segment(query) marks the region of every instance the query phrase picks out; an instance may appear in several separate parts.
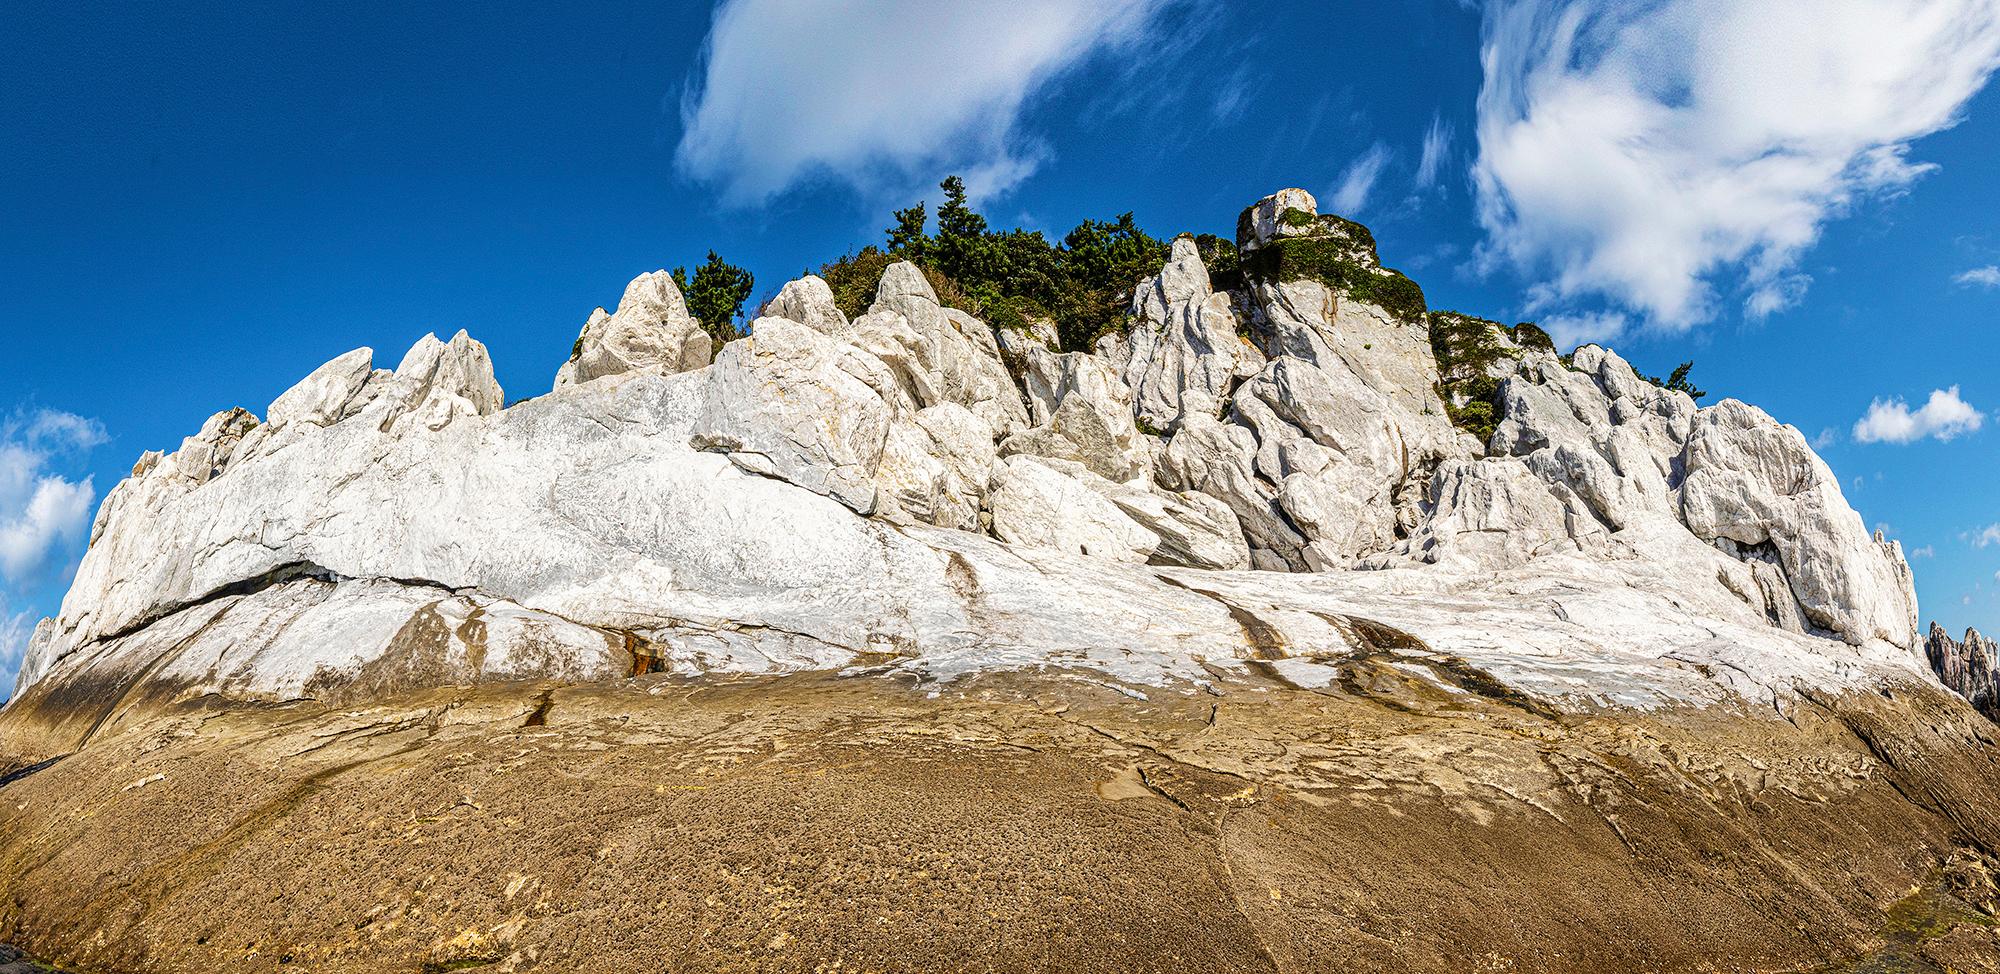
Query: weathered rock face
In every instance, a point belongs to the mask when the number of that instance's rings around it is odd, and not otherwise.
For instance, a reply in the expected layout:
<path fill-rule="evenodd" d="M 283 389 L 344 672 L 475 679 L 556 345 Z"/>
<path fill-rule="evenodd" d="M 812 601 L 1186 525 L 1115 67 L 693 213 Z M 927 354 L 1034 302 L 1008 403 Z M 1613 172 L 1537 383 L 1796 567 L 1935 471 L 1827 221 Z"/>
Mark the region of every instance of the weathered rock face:
<path fill-rule="evenodd" d="M 848 319 L 818 277 L 789 282 L 743 336 L 715 353 L 662 274 L 635 280 L 615 314 L 594 314 L 552 393 L 506 407 L 484 347 L 467 336 L 422 339 L 391 372 L 361 348 L 318 368 L 265 411 L 221 411 L 170 454 L 148 453 L 107 497 L 62 612 L 38 626 L 0 729 L 0 773 L 64 754 L 65 770 L 140 761 L 166 747 L 183 770 L 220 757 L 184 742 L 213 716 L 319 714 L 241 732 L 304 791 L 351 798 L 344 774 L 393 758 L 510 774 L 671 743 L 678 768 L 792 753 L 815 783 L 864 763 L 847 792 L 814 792 L 828 823 L 898 823 L 941 793 L 911 768 L 971 750 L 1015 755 L 1034 782 L 1095 781 L 1087 794 L 1030 789 L 1008 815 L 1096 824 L 1094 801 L 1159 800 L 1160 823 L 1105 825 L 1135 848 L 1233 829 L 1193 874 L 1232 883 L 1216 916 L 1267 941 L 1138 938 L 1156 957 L 1207 957 L 1214 969 L 1380 964 L 1449 971 L 1491 941 L 1482 922 L 1446 932 L 1409 902 L 1392 918 L 1430 946 L 1343 953 L 1314 946 L 1333 903 L 1382 903 L 1379 884 L 1341 885 L 1316 863 L 1364 860 L 1412 820 L 1492 851 L 1449 860 L 1448 868 L 1503 873 L 1515 902 L 1570 894 L 1507 866 L 1585 856 L 1591 881 L 1712 858 L 1722 835 L 1742 872 L 1727 897 L 1660 906 L 1657 889 L 1695 889 L 1695 869 L 1666 868 L 1560 953 L 1579 958 L 1648 916 L 1651 959 L 1683 931 L 1662 917 L 1763 910 L 1757 936 L 1702 942 L 1772 944 L 1772 966 L 1869 935 L 1863 908 L 1923 880 L 1951 844 L 2000 848 L 1988 802 L 2000 757 L 1909 725 L 1919 718 L 1976 743 L 1978 718 L 1938 687 L 1915 656 L 1915 597 L 1899 547 L 1870 536 L 1799 433 L 1734 400 L 1701 409 L 1593 345 L 1567 359 L 1494 325 L 1504 356 L 1442 371 L 1420 290 L 1378 261 L 1370 235 L 1289 189 L 1246 210 L 1239 232 L 1244 286 L 1219 294 L 1190 240 L 1135 293 L 1133 328 L 1093 353 L 1060 353 L 1030 328 L 1004 336 L 939 299 L 917 266 L 891 265 L 868 312 Z M 726 719 L 682 703 L 743 673 L 844 685 L 836 672 L 906 692 L 925 743 L 886 743 L 873 724 L 792 704 Z M 93 791 L 102 773 L 41 773 L 43 804 L 0 801 L 0 886 L 46 888 L 8 863 L 94 861 L 96 846 L 45 838 L 74 820 L 48 809 L 135 807 Z M 501 956 L 530 921 L 559 936 L 609 889 L 580 874 L 555 913 L 478 921 L 482 946 L 428 948 L 428 964 Z M 121 945 L 173 940 L 142 922 L 163 902 L 192 919 L 209 900 L 143 892 L 146 910 L 71 903 L 53 891 L 50 908 Z M 1933 634 L 1925 649 L 1944 680 L 1992 712 L 1993 644 Z M 1853 854 L 1812 845 L 1859 828 L 1871 830 L 1869 885 L 1779 902 L 1760 888 L 1855 867 Z M 558 691 L 608 694 L 559 755 L 534 755 Z M 774 808 L 765 776 L 700 808 L 752 831 Z M 1491 397 L 1485 440 L 1466 434 L 1438 390 L 1479 384 Z M 1141 882 L 1089 920 L 1109 938 L 1131 934 L 1117 910 L 1181 902 Z M 598 828 L 549 854 L 552 869 L 586 868 L 625 840 Z M 1285 815 L 1317 844 L 1296 858 L 1242 840 Z M 360 958 L 435 920 L 413 913 L 351 947 Z M 190 813 L 200 828 L 247 837 L 266 819 Z M 875 898 L 839 883 L 800 899 L 823 911 Z M 1260 717 L 1223 747 L 1224 712 L 1254 700 Z M 1251 918 L 1244 903 L 1295 903 L 1278 889 L 1340 893 Z M 1192 713 L 1187 733 L 1143 726 L 1139 711 Z M 1031 848 L 1009 839 L 990 854 L 1004 874 Z M 869 920 L 825 934 L 827 943 L 866 944 Z M 981 771 L 965 779 L 995 795 L 1015 786 Z M 623 784 L 607 765 L 564 780 Z M 951 835 L 988 834 L 962 809 Z M 1298 726 L 1268 716 L 1302 707 L 1318 715 Z M 634 806 L 666 794 L 652 770 Z M 426 857 L 425 876 L 468 872 Z M 238 942 L 271 937 L 226 920 Z M 690 886 L 718 898 L 735 878 Z"/>
<path fill-rule="evenodd" d="M 570 358 L 556 374 L 556 387 L 642 370 L 675 373 L 707 366 L 711 358 L 712 340 L 687 309 L 682 294 L 669 273 L 661 269 L 634 279 L 628 286 L 615 313 L 607 314 L 602 307 L 593 312 L 576 342 Z"/>
<path fill-rule="evenodd" d="M 1247 292 L 1217 295 L 1190 239 L 1139 289 L 1123 362 L 1018 341 L 1022 384 L 1007 371 L 991 328 L 939 301 L 914 264 L 891 265 L 868 314 L 849 320 L 817 277 L 792 281 L 713 363 L 670 278 L 657 273 L 634 280 L 616 314 L 594 316 L 555 393 L 506 410 L 483 347 L 466 336 L 418 342 L 395 371 L 375 370 L 365 348 L 332 360 L 273 403 L 266 423 L 242 409 L 219 414 L 171 455 L 149 454 L 108 498 L 63 613 L 40 630 L 20 686 L 129 659 L 112 650 L 214 609 L 245 639 L 306 611 L 294 599 L 255 609 L 261 592 L 370 583 L 433 586 L 492 616 L 504 605 L 540 627 L 489 627 L 479 654 L 431 640 L 424 653 L 491 660 L 490 674 L 617 672 L 636 667 L 793 669 L 890 648 L 927 672 L 977 667 L 981 646 L 1036 645 L 1045 658 L 1114 665 L 1162 679 L 1245 657 L 1237 613 L 1139 566 L 1320 572 L 1320 578 L 1254 583 L 1300 604 L 1370 592 L 1493 589 L 1558 579 L 1682 605 L 1690 620 L 1836 637 L 1863 651 L 1907 652 L 1914 640 L 1914 599 L 1899 549 L 1867 537 L 1831 475 L 1794 431 L 1737 402 L 1705 409 L 1639 379 L 1617 355 L 1587 346 L 1566 364 L 1543 350 L 1511 348 L 1493 441 L 1483 451 L 1447 418 L 1424 315 L 1409 316 L 1404 279 L 1380 266 L 1365 228 L 1317 213 L 1309 195 L 1288 190 L 1252 207 L 1243 224 Z M 198 685 L 276 697 L 410 650 L 400 623 L 321 659 L 213 657 Z M 1290 645 L 1346 641 L 1296 618 L 1268 623 Z M 415 610 L 385 596 L 380 613 L 418 627 Z M 1078 580 L 1056 596 L 1017 600 L 1067 574 Z"/>
<path fill-rule="evenodd" d="M 992 329 L 958 309 L 943 307 L 920 269 L 906 261 L 889 266 L 881 280 L 869 315 L 899 313 L 919 338 L 914 348 L 914 364 L 924 371 L 925 384 L 940 401 L 953 401 L 971 410 L 1002 436 L 1027 426 L 1027 413 L 1019 390 L 1002 361 Z"/>
<path fill-rule="evenodd" d="M 1136 415 L 1154 429 L 1177 430 L 1187 409 L 1212 415 L 1238 382 L 1256 373 L 1265 357 L 1240 331 L 1229 295 L 1212 290 L 1209 274 L 1190 237 L 1183 236 L 1174 240 L 1169 261 L 1156 277 L 1140 283 L 1135 292 L 1132 311 L 1134 322 L 1121 353 L 1123 377 L 1134 393 Z"/>
<path fill-rule="evenodd" d="M 1911 646 L 1917 622 L 1913 580 L 1898 544 L 1870 537 L 1841 494 L 1838 482 L 1797 431 L 1734 399 L 1700 410 L 1685 394 L 1660 389 L 1641 379 L 1614 353 L 1585 345 L 1567 366 L 1548 353 L 1528 353 L 1500 389 L 1504 418 L 1493 435 L 1492 450 L 1518 459 L 1565 498 L 1566 521 L 1582 527 L 1568 536 L 1586 547 L 1594 536 L 1667 557 L 1691 536 L 1727 556 L 1700 555 L 1721 585 L 1782 629 L 1824 631 L 1856 644 L 1876 639 Z M 1596 525 L 1580 522 L 1575 512 L 1587 512 Z"/>
<path fill-rule="evenodd" d="M 1962 642 L 1952 640 L 1942 627 L 1933 622 L 1924 644 L 1924 652 L 1930 667 L 1944 685 L 1959 694 L 1990 719 L 2000 722 L 2000 681 L 1995 680 L 2000 667 L 1996 667 L 1996 654 L 2000 654 L 2000 646 L 1974 629 L 1968 629 Z"/>

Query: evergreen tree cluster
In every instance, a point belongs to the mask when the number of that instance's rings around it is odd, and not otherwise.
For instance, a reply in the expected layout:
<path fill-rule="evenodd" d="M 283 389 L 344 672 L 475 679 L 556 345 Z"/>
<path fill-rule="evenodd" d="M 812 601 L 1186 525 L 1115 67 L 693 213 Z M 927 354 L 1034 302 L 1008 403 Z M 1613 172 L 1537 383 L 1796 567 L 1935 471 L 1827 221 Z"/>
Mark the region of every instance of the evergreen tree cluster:
<path fill-rule="evenodd" d="M 709 334 L 717 348 L 741 334 L 735 322 L 754 287 L 754 276 L 747 270 L 723 261 L 714 250 L 710 250 L 704 263 L 698 267 L 691 280 L 684 267 L 674 268 L 670 275 L 682 293 L 689 311 Z"/>
<path fill-rule="evenodd" d="M 1033 317 L 1054 320 L 1064 350 L 1088 350 L 1100 335 L 1122 324 L 1136 282 L 1159 271 L 1168 257 L 1168 245 L 1139 228 L 1129 212 L 1109 221 L 1084 220 L 1058 243 L 1050 243 L 1039 230 L 992 230 L 986 218 L 969 205 L 962 179 L 953 175 L 940 184 L 945 200 L 936 210 L 936 230 L 932 233 L 927 201 L 895 212 L 883 246 L 869 246 L 821 268 L 843 311 L 851 316 L 865 312 L 884 267 L 905 259 L 923 268 L 943 302 L 981 318 L 996 328 L 1026 328 Z"/>

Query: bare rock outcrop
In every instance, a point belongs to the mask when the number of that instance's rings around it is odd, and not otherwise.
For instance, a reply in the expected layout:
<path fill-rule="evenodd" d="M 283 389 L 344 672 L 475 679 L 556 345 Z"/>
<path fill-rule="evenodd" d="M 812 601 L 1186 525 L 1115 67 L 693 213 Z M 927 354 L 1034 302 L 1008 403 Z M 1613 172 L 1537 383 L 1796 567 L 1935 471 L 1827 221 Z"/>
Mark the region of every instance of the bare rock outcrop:
<path fill-rule="evenodd" d="M 889 265 L 867 312 L 849 318 L 817 276 L 788 282 L 742 335 L 715 351 L 666 274 L 634 280 L 615 313 L 595 312 L 549 394 L 506 405 L 485 348 L 466 334 L 419 339 L 392 372 L 358 348 L 311 372 L 265 411 L 219 411 L 171 452 L 148 452 L 107 496 L 61 612 L 37 626 L 0 726 L 0 923 L 77 970 L 351 970 L 916 969 L 948 956 L 1011 969 L 1364 970 L 1805 970 L 1881 947 L 1885 921 L 1995 949 L 2000 835 L 1992 726 L 1938 682 L 1996 718 L 1995 644 L 1933 630 L 1916 652 L 1914 586 L 1899 546 L 1870 534 L 1800 433 L 1733 399 L 1704 408 L 1594 345 L 1562 358 L 1538 332 L 1428 309 L 1416 285 L 1381 264 L 1368 231 L 1285 189 L 1243 212 L 1238 267 L 1213 276 L 1188 238 L 1135 290 L 1129 331 L 1064 354 L 1046 322 L 1001 332 L 940 298 L 916 264 Z"/>
<path fill-rule="evenodd" d="M 574 345 L 570 359 L 559 369 L 554 383 L 557 387 L 644 370 L 672 373 L 699 369 L 711 362 L 712 339 L 688 310 L 683 296 L 669 273 L 660 269 L 634 279 L 626 289 L 614 314 L 599 308 L 593 312 Z"/>
<path fill-rule="evenodd" d="M 1241 328 L 1228 294 L 1215 291 L 1192 238 L 1184 235 L 1173 240 L 1169 260 L 1159 274 L 1137 285 L 1132 302 L 1132 328 L 1117 353 L 1123 377 L 1133 391 L 1136 416 L 1158 430 L 1177 430 L 1187 409 L 1212 414 L 1238 382 L 1256 373 L 1266 356 L 1240 332 Z"/>
<path fill-rule="evenodd" d="M 965 311 L 945 306 L 915 264 L 890 265 L 868 312 L 849 319 L 816 276 L 787 283 L 748 331 L 713 357 L 668 278 L 642 276 L 613 315 L 595 315 L 554 393 L 506 407 L 484 348 L 464 334 L 420 340 L 392 373 L 363 348 L 332 360 L 273 402 L 265 422 L 242 409 L 219 413 L 171 454 L 149 453 L 108 497 L 64 609 L 36 632 L 21 688 L 42 701 L 88 682 L 175 679 L 184 690 L 283 700 L 290 694 L 492 677 L 824 668 L 880 652 L 926 678 L 1021 666 L 1083 666 L 1142 683 L 1196 680 L 1282 657 L 1293 681 L 1333 680 L 1323 661 L 1368 643 L 1343 617 L 1355 606 L 1541 692 L 1630 701 L 1783 694 L 1798 686 L 1859 686 L 1883 671 L 1914 672 L 1914 598 L 1899 548 L 1868 537 L 1829 472 L 1795 432 L 1740 402 L 1706 408 L 1640 378 L 1617 355 L 1589 346 L 1568 360 L 1511 339 L 1493 394 L 1495 430 L 1484 444 L 1454 424 L 1420 291 L 1378 261 L 1368 232 L 1288 190 L 1245 211 L 1241 289 L 1218 294 L 1190 240 L 1136 292 L 1134 328 L 1098 353 L 1059 353 L 1029 331 L 1006 339 Z M 286 644 L 293 633 L 331 633 L 320 647 L 242 656 L 230 640 Z"/>
<path fill-rule="evenodd" d="M 1940 625 L 1933 623 L 1923 644 L 1924 655 L 1932 670 L 1943 684 L 1964 698 L 1990 719 L 2000 722 L 2000 681 L 1995 678 L 2000 672 L 2000 646 L 1974 629 L 1967 630 L 1962 641 L 1953 640 Z"/>

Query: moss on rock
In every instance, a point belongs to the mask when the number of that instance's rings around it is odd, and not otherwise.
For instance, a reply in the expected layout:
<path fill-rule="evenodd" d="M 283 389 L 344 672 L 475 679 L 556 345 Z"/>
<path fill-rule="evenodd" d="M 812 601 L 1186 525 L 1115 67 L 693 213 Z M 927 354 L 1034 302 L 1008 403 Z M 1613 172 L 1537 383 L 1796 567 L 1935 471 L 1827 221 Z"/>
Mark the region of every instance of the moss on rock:
<path fill-rule="evenodd" d="M 1508 339 L 1519 341 L 1518 329 L 1510 329 L 1492 320 L 1450 311 L 1435 311 L 1426 315 L 1431 345 L 1440 371 L 1439 393 L 1455 426 L 1483 440 L 1490 439 L 1503 413 L 1498 402 L 1500 382 L 1490 374 L 1493 366 L 1505 359 L 1518 359 L 1522 353 Z"/>
<path fill-rule="evenodd" d="M 1271 241 L 1245 258 L 1245 268 L 1255 277 L 1277 282 L 1314 280 L 1359 302 L 1376 305 L 1404 324 L 1422 324 L 1427 310 L 1422 288 L 1399 272 L 1375 266 L 1357 256 L 1352 238 L 1342 237 L 1292 237 Z"/>

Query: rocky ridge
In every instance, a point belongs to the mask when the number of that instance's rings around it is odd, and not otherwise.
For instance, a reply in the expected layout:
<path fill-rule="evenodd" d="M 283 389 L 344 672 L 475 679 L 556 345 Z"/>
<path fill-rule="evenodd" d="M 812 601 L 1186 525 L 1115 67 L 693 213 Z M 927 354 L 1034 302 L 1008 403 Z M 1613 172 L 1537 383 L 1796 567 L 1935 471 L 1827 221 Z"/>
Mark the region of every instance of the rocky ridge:
<path fill-rule="evenodd" d="M 817 277 L 790 282 L 741 338 L 713 355 L 666 274 L 635 279 L 615 313 L 594 312 L 550 393 L 505 408 L 484 347 L 466 335 L 420 341 L 394 370 L 376 369 L 366 348 L 337 357 L 278 398 L 263 421 L 243 409 L 219 413 L 171 454 L 148 453 L 107 498 L 62 613 L 38 629 L 18 689 L 26 703 L 71 681 L 172 681 L 177 691 L 279 699 L 351 683 L 373 667 L 443 679 L 826 668 L 885 653 L 901 668 L 938 677 L 982 668 L 1078 664 L 1142 683 L 1202 679 L 1264 655 L 1301 660 L 1355 649 L 1341 619 L 1357 604 L 1493 658 L 1536 657 L 1516 678 L 1591 697 L 1702 696 L 1662 674 L 1581 677 L 1606 655 L 1744 654 L 1757 696 L 1781 691 L 1798 667 L 1855 673 L 1914 660 L 1915 598 L 1898 545 L 1869 535 L 1800 433 L 1733 399 L 1707 408 L 1642 380 L 1614 352 L 1587 345 L 1570 357 L 1494 332 L 1497 427 L 1485 443 L 1454 425 L 1425 323 L 1355 297 L 1352 274 L 1388 279 L 1367 240 L 1290 189 L 1252 206 L 1242 226 L 1246 267 L 1277 248 L 1315 246 L 1349 264 L 1250 276 L 1247 294 L 1216 293 L 1189 237 L 1134 295 L 1130 331 L 1068 354 L 1010 332 L 1025 365 L 1017 383 L 990 327 L 939 300 L 914 265 L 890 265 L 868 312 L 849 321 Z M 1526 651 L 1495 627 L 1517 611 L 1538 617 L 1518 638 L 1539 643 L 1554 625 L 1575 627 L 1564 649 Z"/>
<path fill-rule="evenodd" d="M 593 312 L 548 393 L 505 405 L 485 348 L 466 334 L 420 340 L 392 371 L 358 348 L 317 369 L 264 410 L 219 412 L 171 453 L 147 453 L 106 499 L 62 611 L 37 627 L 13 700 L 0 715 L 0 762 L 51 803 L 17 808 L 19 847 L 0 841 L 0 879 L 22 885 L 63 847 L 88 864 L 104 857 L 45 810 L 87 793 L 109 821 L 144 822 L 143 791 L 103 792 L 104 774 L 163 756 L 256 793 L 266 773 L 311 797 L 329 776 L 420 761 L 503 780 L 545 736 L 580 754 L 663 745 L 707 763 L 711 717 L 664 713 L 652 698 L 760 680 L 833 680 L 728 711 L 766 715 L 735 744 L 841 776 L 856 753 L 929 763 L 933 720 L 974 779 L 1014 753 L 1052 782 L 1106 770 L 1097 798 L 1145 797 L 1218 831 L 1233 809 L 1305 800 L 1312 835 L 1340 834 L 1349 805 L 1396 820 L 1436 796 L 1483 827 L 1497 815 L 1562 855 L 1629 856 L 1668 886 L 1700 885 L 1705 852 L 1650 847 L 1692 830 L 1742 836 L 1779 805 L 1786 838 L 1745 849 L 1740 909 L 1771 909 L 1761 871 L 1844 869 L 1829 834 L 1878 835 L 1865 891 L 1801 893 L 1766 942 L 1833 920 L 1841 945 L 1865 942 L 1855 910 L 1958 856 L 2000 849 L 2000 828 L 1974 800 L 1992 778 L 1982 736 L 1924 667 L 1911 573 L 1898 544 L 1870 533 L 1800 432 L 1735 399 L 1700 408 L 1597 345 L 1560 356 L 1538 330 L 1426 309 L 1417 286 L 1378 261 L 1369 232 L 1288 189 L 1251 205 L 1238 225 L 1239 277 L 1211 275 L 1193 238 L 1176 239 L 1164 267 L 1133 289 L 1127 327 L 1065 353 L 1045 326 L 1000 331 L 945 303 L 916 265 L 890 264 L 865 312 L 849 317 L 817 276 L 788 282 L 739 339 L 714 349 L 667 274 L 641 275 L 612 312 Z M 1235 890 L 1229 915 L 1272 938 L 1222 966 L 1291 969 L 1277 957 L 1315 957 L 1309 921 L 1253 911 Z M 1952 644 L 1934 629 L 1924 650 L 1960 693 L 1991 677 L 1991 643 Z M 1463 969 L 1449 947 L 1484 942 L 1477 923 L 1417 953 L 1362 953 L 1419 969 Z M 869 697 L 856 713 L 902 712 L 892 731 L 814 711 L 819 692 Z M 1212 875 L 1259 874 L 1317 839 L 1243 859 L 1218 845 Z M 225 767 L 199 742 L 213 719 L 262 764 Z M 226 837 L 256 834 L 268 817 L 206 819 L 198 796 L 160 792 Z M 168 935 L 127 917 L 123 942 L 156 944 Z M 48 915 L 125 916 L 95 899 Z M 938 797 L 993 783 L 923 778 Z M 816 750 L 787 752 L 794 726 L 810 726 Z M 1868 809 L 1828 825 L 1835 797 Z M 1804 935 L 1772 956 L 1809 956 Z M 174 955 L 221 963 L 204 944 Z M 1664 909 L 1637 894 L 1621 911 Z M 1079 729 L 1070 708 L 1103 713 Z"/>
<path fill-rule="evenodd" d="M 1926 659 L 1943 684 L 1963 697 L 1982 713 L 2000 722 L 2000 677 L 1996 677 L 1996 654 L 2000 654 L 2000 646 L 1974 629 L 1967 629 L 1962 641 L 1954 641 L 1940 625 L 1932 623 L 1923 646 Z"/>

